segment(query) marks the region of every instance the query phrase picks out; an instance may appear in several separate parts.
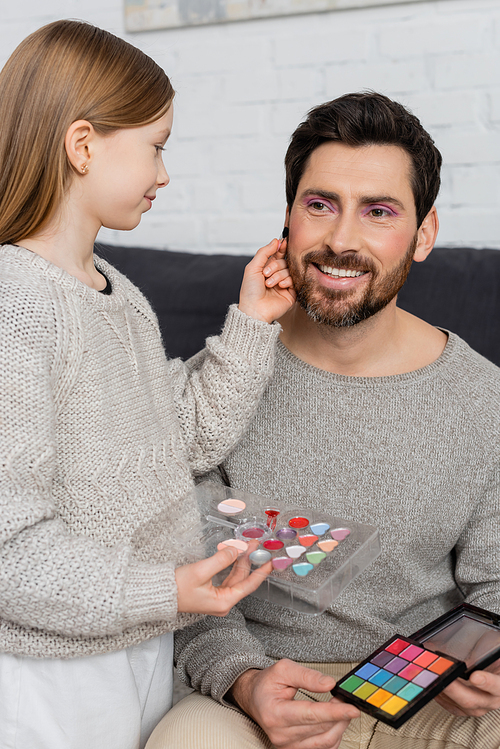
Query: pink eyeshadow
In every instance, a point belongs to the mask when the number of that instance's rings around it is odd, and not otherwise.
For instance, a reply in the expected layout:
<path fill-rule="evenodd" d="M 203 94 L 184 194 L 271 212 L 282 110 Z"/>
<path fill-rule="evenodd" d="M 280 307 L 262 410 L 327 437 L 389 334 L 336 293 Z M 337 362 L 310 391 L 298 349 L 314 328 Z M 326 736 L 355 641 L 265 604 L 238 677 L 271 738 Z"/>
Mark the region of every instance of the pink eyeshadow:
<path fill-rule="evenodd" d="M 247 538 L 250 538 L 255 539 L 260 538 L 264 535 L 264 531 L 260 528 L 254 527 L 256 528 L 249 528 L 244 531 L 243 531 L 242 535 Z"/>
<path fill-rule="evenodd" d="M 421 673 L 423 669 L 416 665 L 411 663 L 397 674 L 399 676 L 408 680 L 409 681 L 413 681 L 414 677 Z"/>
<path fill-rule="evenodd" d="M 413 661 L 419 655 L 424 652 L 422 648 L 414 645 L 410 645 L 410 646 L 400 653 L 401 657 L 402 657 L 409 661 Z"/>

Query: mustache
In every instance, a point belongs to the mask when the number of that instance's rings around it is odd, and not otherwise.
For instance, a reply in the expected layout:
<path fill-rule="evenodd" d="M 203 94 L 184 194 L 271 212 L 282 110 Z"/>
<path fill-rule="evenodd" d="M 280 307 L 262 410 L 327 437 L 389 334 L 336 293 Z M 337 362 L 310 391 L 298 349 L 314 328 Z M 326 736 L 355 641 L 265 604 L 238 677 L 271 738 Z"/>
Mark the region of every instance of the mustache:
<path fill-rule="evenodd" d="M 355 252 L 338 255 L 330 251 L 327 250 L 323 251 L 312 251 L 303 256 L 302 260 L 302 264 L 305 269 L 309 264 L 322 265 L 341 270 L 341 269 L 376 273 L 376 268 L 372 259 L 364 257 Z"/>

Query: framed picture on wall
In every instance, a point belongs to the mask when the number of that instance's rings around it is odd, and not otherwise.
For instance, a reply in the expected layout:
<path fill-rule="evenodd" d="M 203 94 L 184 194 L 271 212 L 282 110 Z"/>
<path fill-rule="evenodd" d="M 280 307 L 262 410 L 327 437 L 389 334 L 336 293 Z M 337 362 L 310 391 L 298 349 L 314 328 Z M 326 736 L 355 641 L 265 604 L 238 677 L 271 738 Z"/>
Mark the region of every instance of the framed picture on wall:
<path fill-rule="evenodd" d="M 424 0 L 124 0 L 126 30 L 130 32 L 164 28 L 169 28 L 239 21 L 269 17 L 275 17 L 325 11 L 340 10 L 387 5 L 397 5 L 426 1 Z"/>

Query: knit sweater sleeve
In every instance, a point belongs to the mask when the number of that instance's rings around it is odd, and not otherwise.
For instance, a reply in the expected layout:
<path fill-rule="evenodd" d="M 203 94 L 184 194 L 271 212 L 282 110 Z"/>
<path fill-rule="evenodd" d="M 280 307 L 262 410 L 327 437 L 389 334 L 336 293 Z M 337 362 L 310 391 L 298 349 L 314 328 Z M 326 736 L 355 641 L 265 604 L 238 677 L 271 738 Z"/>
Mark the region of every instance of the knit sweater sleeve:
<path fill-rule="evenodd" d="M 176 620 L 177 600 L 173 564 L 150 565 L 133 560 L 130 545 L 124 543 L 109 547 L 83 535 L 70 534 L 54 500 L 52 488 L 58 480 L 56 469 L 56 422 L 59 411 L 72 384 L 65 373 L 77 368 L 83 345 L 77 329 L 77 317 L 62 324 L 63 296 L 32 292 L 27 282 L 18 286 L 5 272 L 0 282 L 0 499 L 2 521 L 0 525 L 0 617 L 22 626 L 69 636 L 98 636 L 114 634 L 145 621 Z"/>
<path fill-rule="evenodd" d="M 458 586 L 468 603 L 490 610 L 498 611 L 500 580 L 500 464 L 491 469 L 483 493 L 478 499 L 475 510 L 455 546 L 456 557 L 455 579 Z"/>
<path fill-rule="evenodd" d="M 229 311 L 221 335 L 207 339 L 206 348 L 186 363 L 176 360 L 169 362 L 169 372 L 173 385 L 176 408 L 191 467 L 195 474 L 202 474 L 217 466 L 236 445 L 244 433 L 257 407 L 263 392 L 273 373 L 275 346 L 281 327 L 276 323 L 272 325 L 250 318 L 233 305 Z"/>
<path fill-rule="evenodd" d="M 274 660 L 266 656 L 263 644 L 248 631 L 243 614 L 235 607 L 225 618 L 206 617 L 197 623 L 179 630 L 175 634 L 175 650 L 174 657 L 179 678 L 185 683 L 204 694 L 222 702 L 227 692 L 242 673 L 252 668 L 263 669 L 274 664 Z"/>

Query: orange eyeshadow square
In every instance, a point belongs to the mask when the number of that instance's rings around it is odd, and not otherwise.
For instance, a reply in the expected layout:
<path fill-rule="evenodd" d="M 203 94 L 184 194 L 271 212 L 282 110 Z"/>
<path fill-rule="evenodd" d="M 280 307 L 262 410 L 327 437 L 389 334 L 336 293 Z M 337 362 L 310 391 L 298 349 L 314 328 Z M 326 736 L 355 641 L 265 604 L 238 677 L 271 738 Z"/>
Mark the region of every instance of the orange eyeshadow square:
<path fill-rule="evenodd" d="M 391 693 L 383 689 L 379 689 L 365 701 L 377 707 L 379 707 L 389 699 L 393 696 Z"/>
<path fill-rule="evenodd" d="M 424 668 L 426 668 L 439 657 L 435 654 L 429 651 L 425 651 L 414 660 L 415 664 Z"/>
<path fill-rule="evenodd" d="M 428 667 L 428 670 L 438 674 L 444 673 L 450 666 L 455 665 L 446 658 L 440 657 L 435 662 Z"/>

